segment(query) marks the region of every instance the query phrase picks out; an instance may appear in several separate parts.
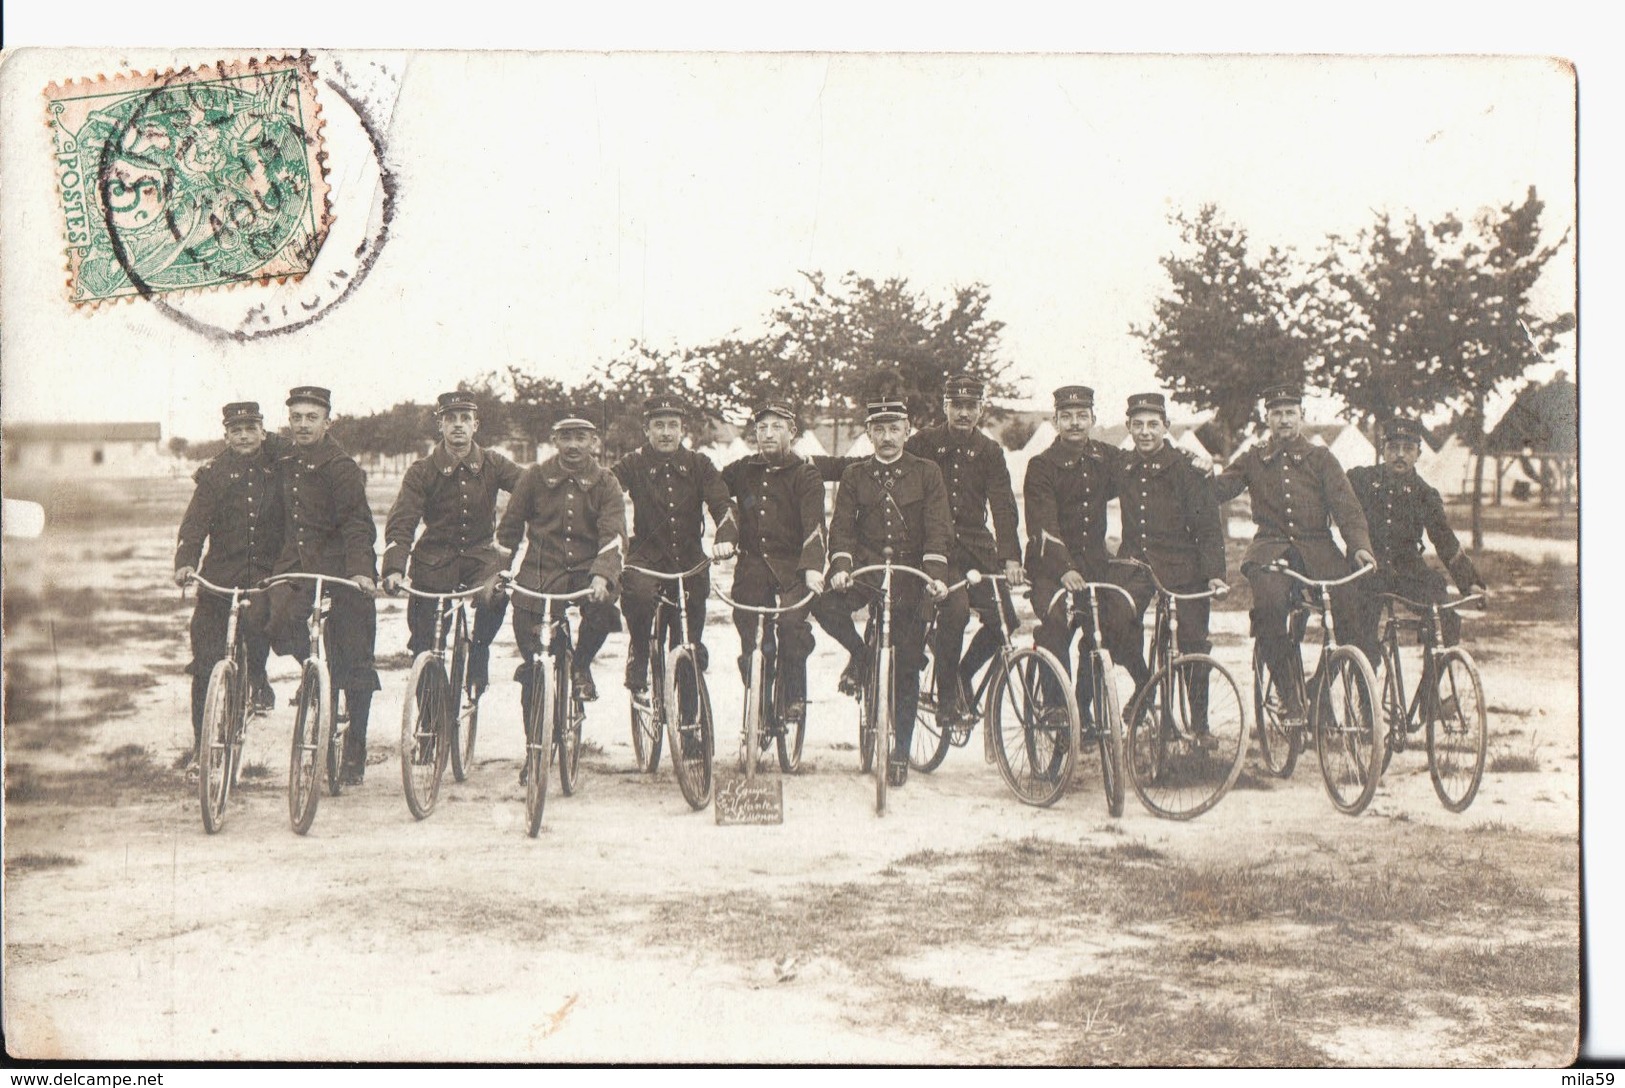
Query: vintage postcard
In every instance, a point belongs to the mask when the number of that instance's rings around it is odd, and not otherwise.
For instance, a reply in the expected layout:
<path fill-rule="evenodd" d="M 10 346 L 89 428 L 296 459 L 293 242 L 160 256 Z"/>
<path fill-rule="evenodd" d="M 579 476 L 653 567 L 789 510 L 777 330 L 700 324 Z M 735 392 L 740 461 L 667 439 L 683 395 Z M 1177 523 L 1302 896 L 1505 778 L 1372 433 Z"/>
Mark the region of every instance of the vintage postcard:
<path fill-rule="evenodd" d="M 377 52 L 271 42 L 236 50 L 35 50 L 0 63 L 0 446 L 4 460 L 4 1028 L 10 1057 L 41 1060 L 1246 1067 L 1558 1067 L 1574 1061 L 1581 1036 L 1576 70 L 1558 57 Z"/>

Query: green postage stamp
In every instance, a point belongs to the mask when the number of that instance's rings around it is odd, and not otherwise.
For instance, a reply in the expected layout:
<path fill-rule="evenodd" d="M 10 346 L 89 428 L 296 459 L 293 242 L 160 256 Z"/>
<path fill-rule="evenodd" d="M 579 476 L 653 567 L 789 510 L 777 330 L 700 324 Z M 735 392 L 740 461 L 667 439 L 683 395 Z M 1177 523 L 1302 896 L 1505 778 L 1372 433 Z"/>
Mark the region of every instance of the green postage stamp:
<path fill-rule="evenodd" d="M 54 84 L 46 90 L 47 121 L 53 144 L 55 183 L 63 216 L 69 298 L 76 304 L 302 277 L 311 268 L 331 225 L 319 108 L 309 56 L 286 57 Z"/>

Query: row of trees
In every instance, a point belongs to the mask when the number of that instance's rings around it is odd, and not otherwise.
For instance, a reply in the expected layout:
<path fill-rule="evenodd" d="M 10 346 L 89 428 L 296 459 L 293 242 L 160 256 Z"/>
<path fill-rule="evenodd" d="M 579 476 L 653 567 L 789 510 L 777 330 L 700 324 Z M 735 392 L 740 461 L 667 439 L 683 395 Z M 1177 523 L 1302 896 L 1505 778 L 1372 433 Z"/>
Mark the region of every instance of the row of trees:
<path fill-rule="evenodd" d="M 1549 262 L 1569 239 L 1567 230 L 1554 242 L 1543 242 L 1539 223 L 1544 205 L 1532 186 L 1522 202 L 1481 213 L 1467 222 L 1451 214 L 1433 223 L 1381 214 L 1354 237 L 1329 236 L 1321 253 L 1309 258 L 1273 246 L 1259 255 L 1250 249 L 1246 230 L 1227 222 L 1215 205 L 1172 217 L 1185 249 L 1161 260 L 1171 285 L 1146 326 L 1131 326 L 1175 401 L 1214 412 L 1217 425 L 1211 432 L 1227 454 L 1256 416 L 1257 390 L 1275 381 L 1298 381 L 1335 393 L 1362 426 L 1402 411 L 1418 415 L 1446 408 L 1455 412 L 1457 432 L 1477 455 L 1472 518 L 1474 545 L 1481 548 L 1485 402 L 1557 346 L 1557 338 L 1576 328 L 1572 311 L 1545 318 L 1534 311 L 1529 297 Z"/>

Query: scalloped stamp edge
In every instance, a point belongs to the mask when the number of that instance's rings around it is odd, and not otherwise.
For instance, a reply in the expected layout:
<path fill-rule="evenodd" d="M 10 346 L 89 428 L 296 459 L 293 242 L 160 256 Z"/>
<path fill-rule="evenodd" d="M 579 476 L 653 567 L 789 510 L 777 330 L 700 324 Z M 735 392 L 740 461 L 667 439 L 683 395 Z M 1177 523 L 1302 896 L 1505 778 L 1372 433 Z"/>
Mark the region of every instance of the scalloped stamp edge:
<path fill-rule="evenodd" d="M 322 112 L 311 53 L 302 51 L 296 55 L 268 56 L 159 70 L 133 71 L 54 81 L 44 90 L 46 127 L 50 134 L 56 208 L 63 218 L 64 290 L 69 302 L 86 314 L 119 302 L 230 291 L 243 287 L 299 282 L 311 268 L 334 224 Z M 160 239 L 155 246 L 150 238 L 140 259 L 123 240 L 124 227 L 105 205 L 116 184 L 120 194 L 142 200 L 142 181 L 156 183 L 159 193 L 173 186 L 185 171 L 182 163 L 172 162 L 160 173 L 161 152 L 155 156 L 138 147 L 132 163 L 104 154 L 109 137 L 119 137 L 124 150 L 143 137 L 130 122 L 117 126 L 90 148 L 81 139 L 93 110 L 84 105 L 95 100 L 113 108 L 144 96 L 136 115 L 166 92 L 212 84 L 262 81 L 285 72 L 293 72 L 294 100 L 299 112 L 298 141 L 308 187 L 304 204 L 308 221 L 250 269 L 209 268 L 207 260 L 197 261 L 206 269 L 199 282 L 148 282 L 149 269 L 197 251 L 188 247 L 201 225 L 195 220 L 188 231 L 167 214 L 167 224 L 146 232 Z M 123 282 L 108 290 L 87 290 L 85 264 L 93 256 L 99 229 L 122 271 Z M 276 189 L 275 183 L 259 192 L 240 190 L 232 206 L 257 214 L 250 196 L 266 208 L 266 197 Z M 204 244 L 219 244 L 226 229 L 217 212 L 203 229 Z M 71 133 L 63 119 L 73 108 L 89 111 Z M 87 170 L 87 155 L 102 165 Z M 264 118 L 254 117 L 248 123 L 262 125 Z M 117 170 L 119 177 L 102 177 Z"/>

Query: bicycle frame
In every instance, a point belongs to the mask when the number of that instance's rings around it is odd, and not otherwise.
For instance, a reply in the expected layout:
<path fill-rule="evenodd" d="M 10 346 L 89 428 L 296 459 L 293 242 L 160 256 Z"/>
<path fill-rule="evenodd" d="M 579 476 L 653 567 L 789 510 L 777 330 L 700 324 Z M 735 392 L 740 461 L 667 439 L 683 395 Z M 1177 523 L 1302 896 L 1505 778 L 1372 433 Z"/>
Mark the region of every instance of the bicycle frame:
<path fill-rule="evenodd" d="M 1483 594 L 1474 594 L 1452 601 L 1425 605 L 1391 593 L 1384 593 L 1381 651 L 1392 669 L 1397 692 L 1401 695 L 1400 715 L 1388 719 L 1389 743 L 1395 751 L 1405 750 L 1407 734 L 1420 730 L 1428 718 L 1438 718 L 1438 690 L 1429 680 L 1437 676 L 1438 642 L 1442 612 L 1456 610 L 1483 599 Z M 1402 628 L 1416 630 L 1422 654 L 1422 668 L 1415 687 L 1407 694 L 1397 636 Z M 1414 615 L 1401 618 L 1396 611 L 1398 606 L 1406 606 Z"/>
<path fill-rule="evenodd" d="M 1299 609 L 1317 612 L 1320 623 L 1320 652 L 1312 674 L 1313 680 L 1304 680 L 1300 696 L 1306 696 L 1315 700 L 1304 705 L 1312 710 L 1318 707 L 1326 664 L 1332 652 L 1344 645 L 1337 638 L 1334 619 L 1331 613 L 1330 590 L 1346 585 L 1373 571 L 1375 567 L 1365 566 L 1340 579 L 1332 580 L 1311 579 L 1294 570 L 1282 559 L 1266 565 L 1265 569 L 1285 575 L 1311 591 L 1312 600 L 1301 603 L 1292 610 L 1295 614 Z M 1313 726 L 1312 711 L 1308 716 Z M 1293 622 L 1289 619 L 1289 632 Z"/>
<path fill-rule="evenodd" d="M 747 667 L 748 675 L 744 700 L 744 760 L 747 785 L 754 782 L 760 736 L 750 735 L 755 731 L 752 727 L 760 723 L 769 701 L 765 689 L 766 660 L 765 643 L 766 625 L 768 618 L 790 613 L 805 607 L 815 596 L 810 589 L 791 605 L 763 606 L 750 605 L 737 602 L 719 589 L 713 590 L 720 599 L 734 609 L 755 614 L 756 635 Z M 783 654 L 783 647 L 779 645 L 775 653 Z"/>
<path fill-rule="evenodd" d="M 211 671 L 204 713 L 204 731 L 199 734 L 195 757 L 199 770 L 199 797 L 205 830 L 211 834 L 221 829 L 237 776 L 248 720 L 258 714 L 250 694 L 246 640 L 239 636 L 241 615 L 259 589 L 217 586 L 193 572 L 188 581 L 230 600 L 223 658 Z M 222 738 L 217 736 L 214 727 L 216 715 L 210 712 L 220 698 L 225 698 L 226 733 Z M 224 684 L 225 691 L 218 690 L 216 684 Z"/>

